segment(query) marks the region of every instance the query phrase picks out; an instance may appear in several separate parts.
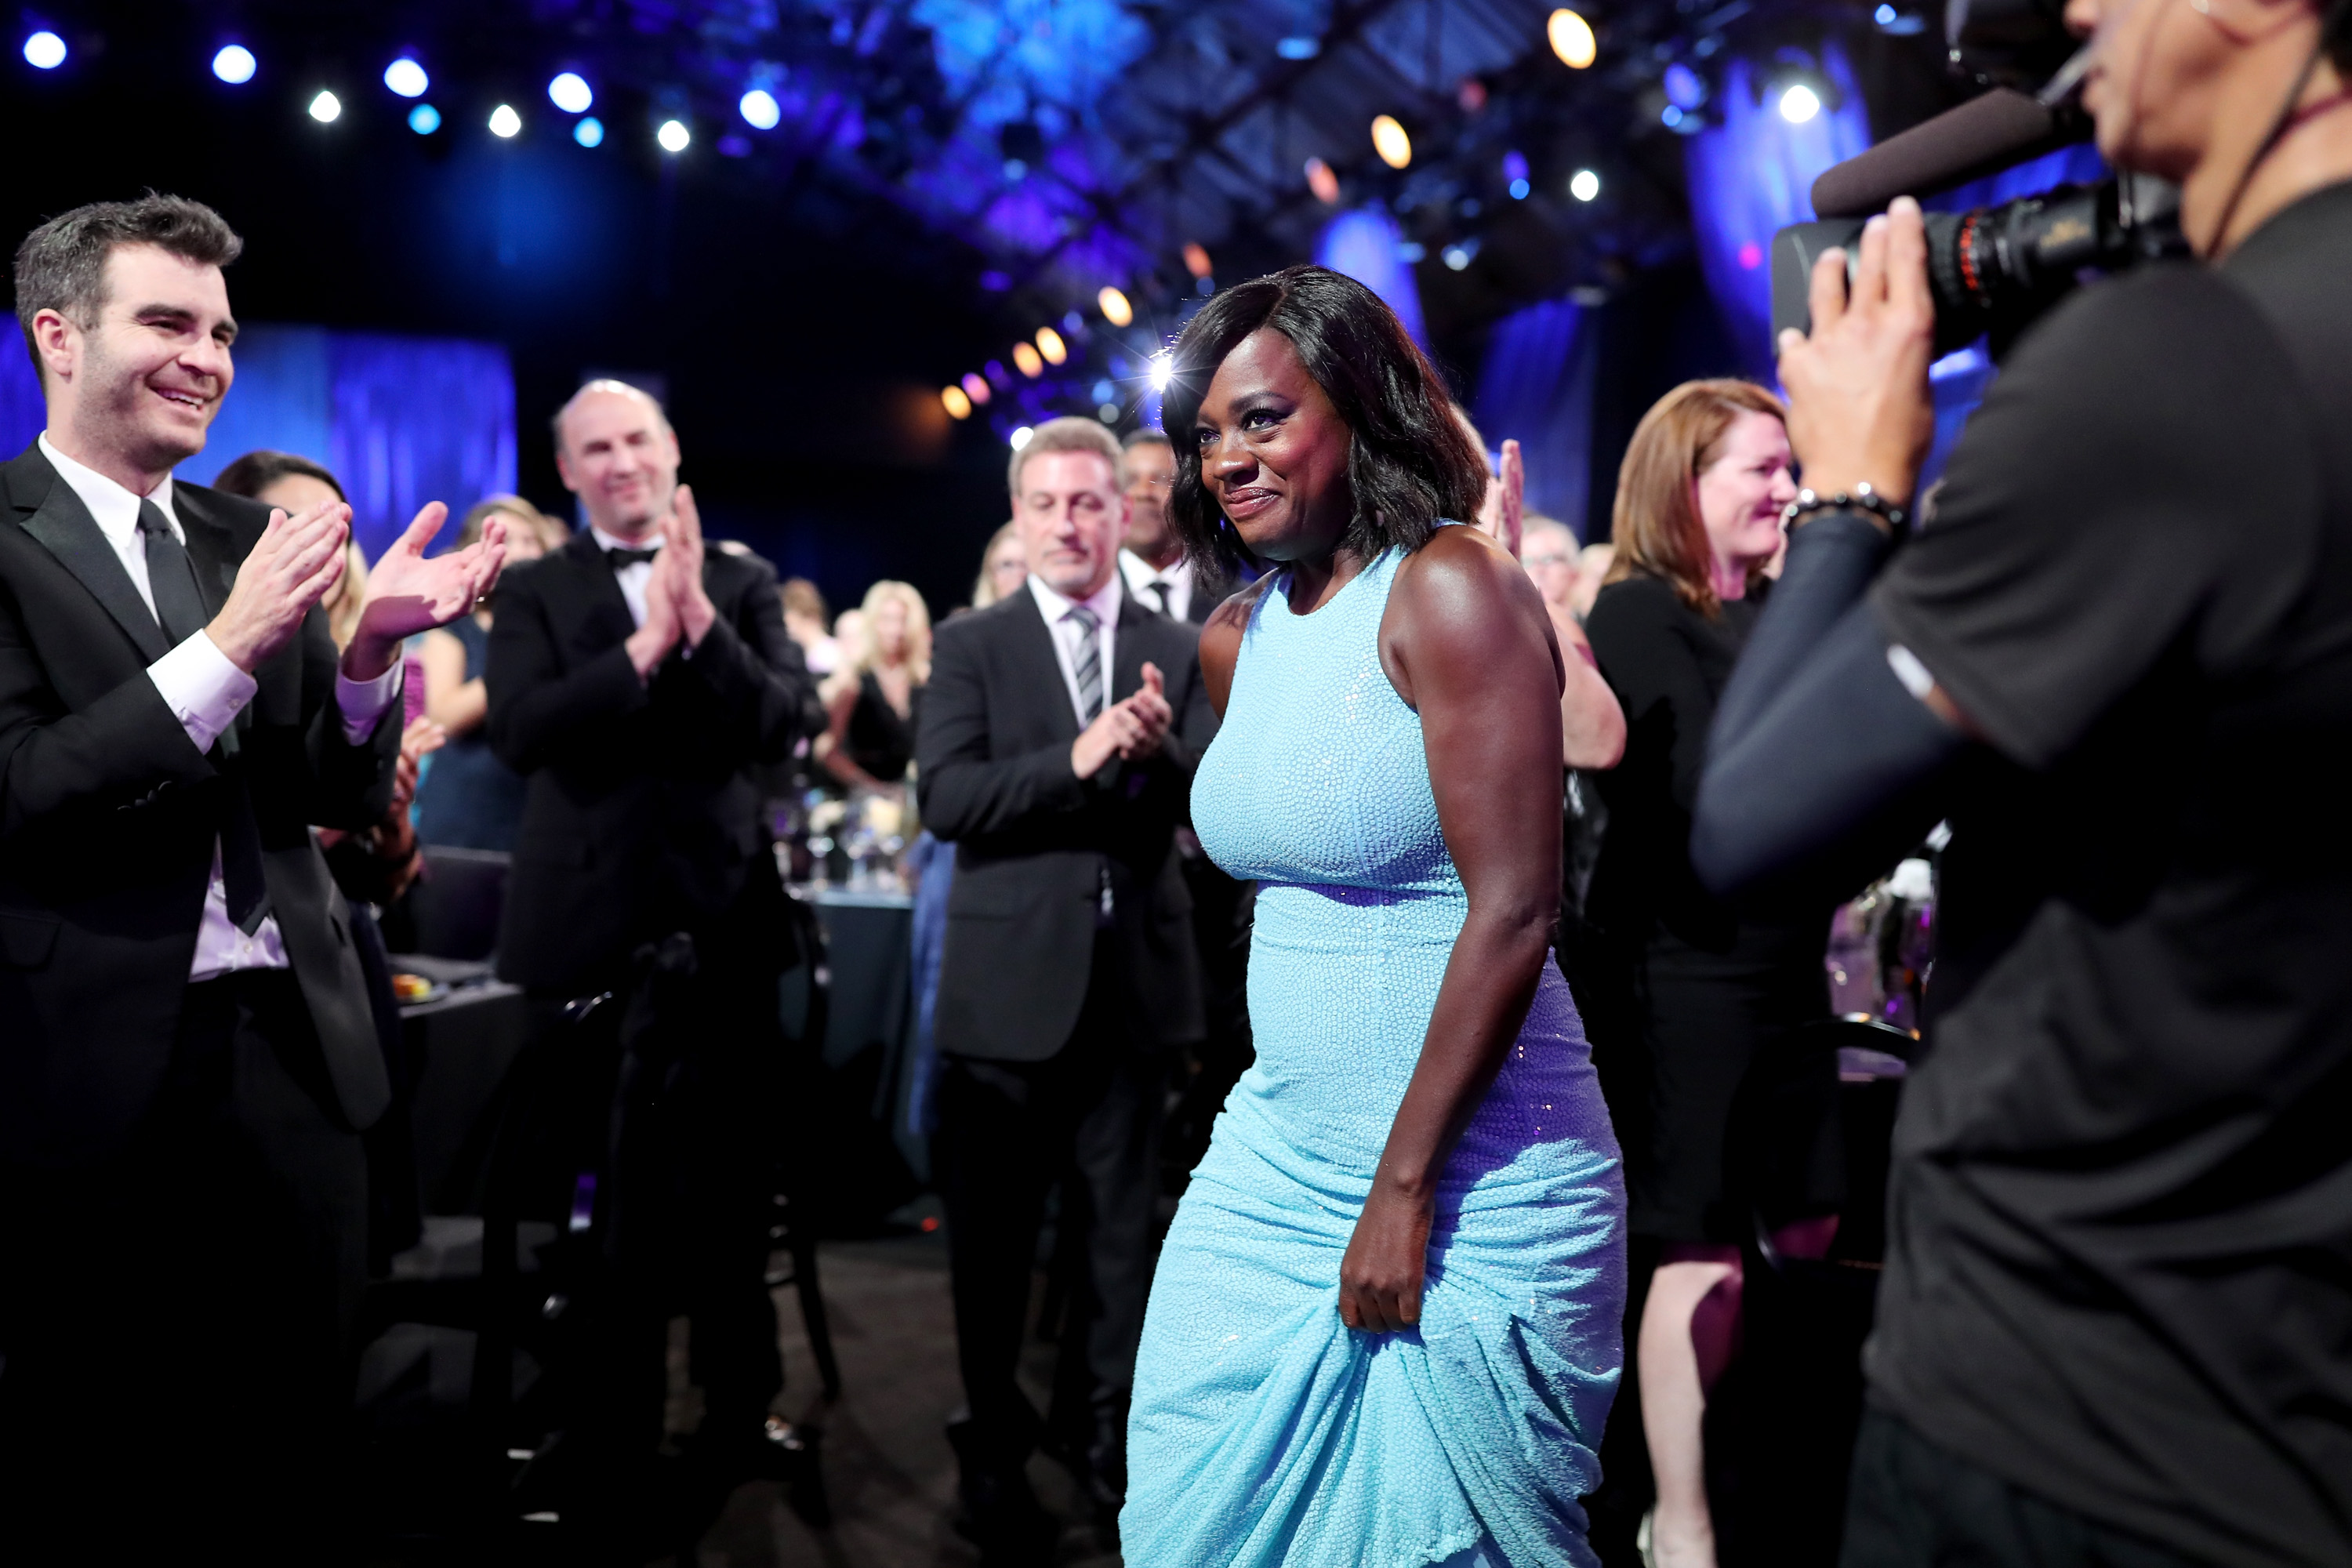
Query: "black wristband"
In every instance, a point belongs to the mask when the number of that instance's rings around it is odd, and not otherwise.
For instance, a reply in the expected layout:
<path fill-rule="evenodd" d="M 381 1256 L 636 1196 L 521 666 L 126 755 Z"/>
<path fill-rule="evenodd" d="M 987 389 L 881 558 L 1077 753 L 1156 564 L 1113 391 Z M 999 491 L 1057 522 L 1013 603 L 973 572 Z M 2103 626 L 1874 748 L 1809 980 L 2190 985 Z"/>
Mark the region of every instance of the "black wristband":
<path fill-rule="evenodd" d="M 1783 528 L 1791 527 L 1801 518 L 1816 511 L 1864 511 L 1880 518 L 1897 537 L 1906 529 L 1908 520 L 1907 510 L 1879 495 L 1867 482 L 1858 484 L 1852 493 L 1841 491 L 1824 497 L 1810 488 L 1801 489 L 1782 513 Z"/>

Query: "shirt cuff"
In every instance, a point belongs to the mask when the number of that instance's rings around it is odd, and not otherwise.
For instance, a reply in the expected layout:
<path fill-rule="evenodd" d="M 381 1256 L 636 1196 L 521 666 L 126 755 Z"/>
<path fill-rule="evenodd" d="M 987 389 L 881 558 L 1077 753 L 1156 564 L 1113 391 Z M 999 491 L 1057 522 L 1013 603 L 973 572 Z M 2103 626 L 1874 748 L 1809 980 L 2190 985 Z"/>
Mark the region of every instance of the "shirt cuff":
<path fill-rule="evenodd" d="M 336 700 L 342 717 L 345 738 L 351 744 L 359 745 L 373 732 L 384 713 L 402 695 L 405 664 L 405 655 L 397 657 L 384 672 L 370 681 L 354 681 L 343 674 L 339 666 L 336 682 Z"/>
<path fill-rule="evenodd" d="M 208 752 L 257 690 L 257 682 L 225 655 L 205 632 L 200 629 L 147 668 L 151 679 L 198 752 Z"/>

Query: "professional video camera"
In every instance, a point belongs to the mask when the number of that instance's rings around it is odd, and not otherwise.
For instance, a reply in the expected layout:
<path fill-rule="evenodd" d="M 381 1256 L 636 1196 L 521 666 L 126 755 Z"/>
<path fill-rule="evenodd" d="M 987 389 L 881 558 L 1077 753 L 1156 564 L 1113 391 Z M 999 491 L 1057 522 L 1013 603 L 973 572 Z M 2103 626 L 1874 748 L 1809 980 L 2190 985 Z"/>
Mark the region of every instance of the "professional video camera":
<path fill-rule="evenodd" d="M 1926 197 L 2091 137 L 2092 125 L 2074 101 L 2090 51 L 2074 49 L 2063 28 L 2058 0 L 1954 0 L 1946 19 L 1952 57 L 1990 90 L 1823 173 L 1811 192 L 1819 221 L 1783 227 L 1773 238 L 1771 272 L 1773 328 L 1810 328 L 1809 287 L 1813 262 L 1829 248 L 1843 247 L 1851 258 L 1864 222 L 1901 194 Z M 2176 187 L 2144 176 L 2124 175 L 2092 184 L 2068 185 L 1959 214 L 1930 213 L 1927 219 L 1930 284 L 1937 310 L 1936 353 L 1948 353 L 1987 334 L 1996 358 L 2025 326 L 2084 279 L 2182 251 Z M 2047 78 L 2032 95 L 2019 87 Z"/>

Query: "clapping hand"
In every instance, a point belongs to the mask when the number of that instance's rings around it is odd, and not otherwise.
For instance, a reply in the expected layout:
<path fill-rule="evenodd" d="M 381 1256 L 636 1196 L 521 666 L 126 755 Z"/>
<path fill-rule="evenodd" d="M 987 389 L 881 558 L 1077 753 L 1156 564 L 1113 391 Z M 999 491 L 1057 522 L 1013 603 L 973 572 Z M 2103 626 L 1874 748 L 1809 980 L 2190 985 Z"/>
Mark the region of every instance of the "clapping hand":
<path fill-rule="evenodd" d="M 703 584 L 704 542 L 697 507 L 689 486 L 680 485 L 675 492 L 673 514 L 661 522 L 666 545 L 656 563 L 657 572 L 666 564 L 671 570 L 668 584 L 684 638 L 689 647 L 698 647 L 717 616 Z"/>
<path fill-rule="evenodd" d="M 372 680 L 391 668 L 405 637 L 446 624 L 471 611 L 495 584 L 505 556 L 506 523 L 495 514 L 485 523 L 482 537 L 473 545 L 428 558 L 424 552 L 447 517 L 447 507 L 437 501 L 428 503 L 370 571 L 356 631 L 344 658 L 344 673 L 354 680 Z"/>
<path fill-rule="evenodd" d="M 1476 526 L 1504 545 L 1515 560 L 1520 556 L 1523 532 L 1525 477 L 1521 446 L 1516 439 L 1506 439 L 1501 446 L 1499 475 L 1488 490 Z"/>
<path fill-rule="evenodd" d="M 335 586 L 345 570 L 350 508 L 340 501 L 322 501 L 290 517 L 274 509 L 261 536 L 240 564 L 230 595 L 220 612 L 205 628 L 207 637 L 234 664 L 248 674 L 292 640 L 310 609 Z"/>
<path fill-rule="evenodd" d="M 1158 753 L 1172 723 L 1173 710 L 1165 695 L 1163 673 L 1155 663 L 1146 662 L 1141 670 L 1143 685 L 1129 697 L 1106 708 L 1072 744 L 1072 770 L 1081 778 L 1092 776 L 1115 758 L 1136 762 Z"/>

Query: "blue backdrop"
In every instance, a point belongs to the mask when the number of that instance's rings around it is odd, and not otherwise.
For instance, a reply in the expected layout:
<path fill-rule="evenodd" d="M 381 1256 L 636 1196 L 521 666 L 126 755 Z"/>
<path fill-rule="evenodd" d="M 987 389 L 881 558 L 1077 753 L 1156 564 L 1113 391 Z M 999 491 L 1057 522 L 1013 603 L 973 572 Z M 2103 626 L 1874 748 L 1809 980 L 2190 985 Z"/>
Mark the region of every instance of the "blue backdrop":
<path fill-rule="evenodd" d="M 212 426 L 206 448 L 180 469 L 191 480 L 208 483 L 233 458 L 259 447 L 293 452 L 320 461 L 341 480 L 353 507 L 355 536 L 372 562 L 429 500 L 444 500 L 455 516 L 486 494 L 514 490 L 517 481 L 515 392 L 507 350 L 496 343 L 344 331 L 317 327 L 248 325 L 236 343 L 236 380 Z M 31 443 L 46 424 L 37 374 L 23 353 L 0 349 L 0 453 L 12 455 Z M 440 537 L 443 544 L 455 539 L 454 521 Z"/>
<path fill-rule="evenodd" d="M 1564 521 L 1581 537 L 1587 510 L 1597 361 L 1589 310 L 1569 298 L 1528 306 L 1496 322 L 1482 365 L 1473 409 L 1481 435 L 1496 448 L 1507 437 L 1521 442 L 1528 509 Z"/>

